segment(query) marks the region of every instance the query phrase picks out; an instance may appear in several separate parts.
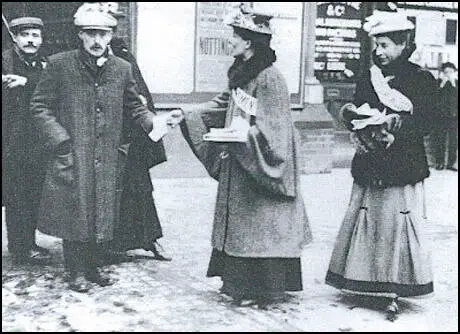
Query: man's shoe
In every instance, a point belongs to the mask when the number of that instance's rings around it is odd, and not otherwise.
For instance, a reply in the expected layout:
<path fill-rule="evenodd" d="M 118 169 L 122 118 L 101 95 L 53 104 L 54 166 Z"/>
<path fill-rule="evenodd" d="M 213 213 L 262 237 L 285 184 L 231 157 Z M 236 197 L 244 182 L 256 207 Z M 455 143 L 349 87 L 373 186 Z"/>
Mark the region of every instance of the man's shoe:
<path fill-rule="evenodd" d="M 100 272 L 100 271 L 96 269 L 86 273 L 85 278 L 89 281 L 97 284 L 102 287 L 109 286 L 113 285 L 115 282 L 111 279 L 109 275 Z"/>
<path fill-rule="evenodd" d="M 29 252 L 19 254 L 15 254 L 12 256 L 13 262 L 13 264 L 17 265 L 30 264 L 43 264 L 50 260 L 51 260 L 51 256 L 42 252 L 32 249 L 28 251 Z"/>
<path fill-rule="evenodd" d="M 447 169 L 453 171 L 458 171 L 458 168 L 454 166 L 448 166 Z"/>
<path fill-rule="evenodd" d="M 69 282 L 69 288 L 74 291 L 81 293 L 85 293 L 89 291 L 91 288 L 91 283 L 87 280 L 83 274 L 77 274 L 71 276 Z"/>

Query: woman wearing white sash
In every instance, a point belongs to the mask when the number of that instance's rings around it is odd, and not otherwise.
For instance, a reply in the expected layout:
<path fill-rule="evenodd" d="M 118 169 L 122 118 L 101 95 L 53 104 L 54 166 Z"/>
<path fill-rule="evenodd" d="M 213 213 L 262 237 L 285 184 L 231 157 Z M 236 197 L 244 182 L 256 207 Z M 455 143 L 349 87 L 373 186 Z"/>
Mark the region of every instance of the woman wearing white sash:
<path fill-rule="evenodd" d="M 228 90 L 194 110 L 179 112 L 178 117 L 186 117 L 181 124 L 182 131 L 191 148 L 207 169 L 210 175 L 219 181 L 212 237 L 212 253 L 207 275 L 221 277 L 223 284 L 221 292 L 232 297 L 234 304 L 239 305 L 246 300 L 253 300 L 261 307 L 281 297 L 285 291 L 302 291 L 301 263 L 300 258 L 303 247 L 311 241 L 311 235 L 300 187 L 299 169 L 296 152 L 297 144 L 291 113 L 287 85 L 280 72 L 272 65 L 276 59 L 275 51 L 270 48 L 271 32 L 269 22 L 271 16 L 241 10 L 228 23 L 235 29 L 231 42 L 235 60 L 228 72 Z"/>
<path fill-rule="evenodd" d="M 431 74 L 407 60 L 415 49 L 412 39 L 413 24 L 400 14 L 376 11 L 365 23 L 364 28 L 375 39 L 374 64 L 358 81 L 353 104 L 346 105 L 342 110 L 342 118 L 359 143 L 352 165 L 351 171 L 354 181 L 349 205 L 335 243 L 326 278 L 327 284 L 347 292 L 388 298 L 387 319 L 394 320 L 398 311 L 397 298 L 424 295 L 433 292 L 430 252 L 425 240 L 426 222 L 423 181 L 430 175 L 424 145 L 424 137 L 432 128 L 436 118 L 435 111 L 436 82 Z"/>

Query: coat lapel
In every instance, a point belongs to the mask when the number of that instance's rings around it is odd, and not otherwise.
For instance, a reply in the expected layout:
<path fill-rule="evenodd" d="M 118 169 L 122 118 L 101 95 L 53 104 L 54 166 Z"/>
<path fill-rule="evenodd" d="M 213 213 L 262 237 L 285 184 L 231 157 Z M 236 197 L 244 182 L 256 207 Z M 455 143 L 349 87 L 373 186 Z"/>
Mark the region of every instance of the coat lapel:
<path fill-rule="evenodd" d="M 78 54 L 79 61 L 80 67 L 84 76 L 92 83 L 97 82 L 103 85 L 110 77 L 110 73 L 112 72 L 114 63 L 114 56 L 109 54 L 106 61 L 103 66 L 99 67 L 97 65 L 90 61 L 89 57 L 80 50 Z"/>
<path fill-rule="evenodd" d="M 99 72 L 99 76 L 98 78 L 100 83 L 103 84 L 107 82 L 112 77 L 111 73 L 112 75 L 114 68 L 114 55 L 108 55 L 108 59 L 105 63 L 100 69 Z"/>
<path fill-rule="evenodd" d="M 90 84 L 94 83 L 95 79 L 95 74 L 90 64 L 89 59 L 86 59 L 85 56 L 81 50 L 79 50 L 79 51 L 76 55 L 77 59 L 77 63 L 81 73 L 83 77 L 87 79 L 87 82 L 92 83 Z"/>

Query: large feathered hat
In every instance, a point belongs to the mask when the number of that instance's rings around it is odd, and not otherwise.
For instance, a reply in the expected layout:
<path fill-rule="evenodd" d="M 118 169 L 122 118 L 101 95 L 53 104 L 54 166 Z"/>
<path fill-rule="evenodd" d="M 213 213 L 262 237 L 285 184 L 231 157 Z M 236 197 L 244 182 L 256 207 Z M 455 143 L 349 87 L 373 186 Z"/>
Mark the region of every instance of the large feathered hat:
<path fill-rule="evenodd" d="M 271 27 L 270 20 L 276 15 L 273 13 L 271 13 L 260 11 L 261 10 L 255 11 L 252 9 L 247 8 L 243 6 L 240 6 L 239 9 L 231 13 L 224 19 L 224 23 L 233 27 L 236 27 L 248 30 L 254 32 L 262 34 L 272 35 L 273 31 Z"/>

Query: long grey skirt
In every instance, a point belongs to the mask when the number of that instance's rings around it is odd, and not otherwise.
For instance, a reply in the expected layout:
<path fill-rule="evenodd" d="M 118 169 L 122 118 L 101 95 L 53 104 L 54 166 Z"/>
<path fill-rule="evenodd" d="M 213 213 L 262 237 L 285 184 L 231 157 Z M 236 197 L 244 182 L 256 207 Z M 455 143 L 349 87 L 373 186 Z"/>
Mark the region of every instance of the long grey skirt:
<path fill-rule="evenodd" d="M 433 283 L 430 248 L 424 235 L 426 226 L 425 199 L 423 181 L 413 185 L 386 188 L 364 187 L 354 183 L 352 190 L 350 202 L 336 240 L 326 277 L 326 283 L 346 292 L 361 294 L 392 297 L 401 296 L 416 296 L 428 294 L 433 292 Z"/>

